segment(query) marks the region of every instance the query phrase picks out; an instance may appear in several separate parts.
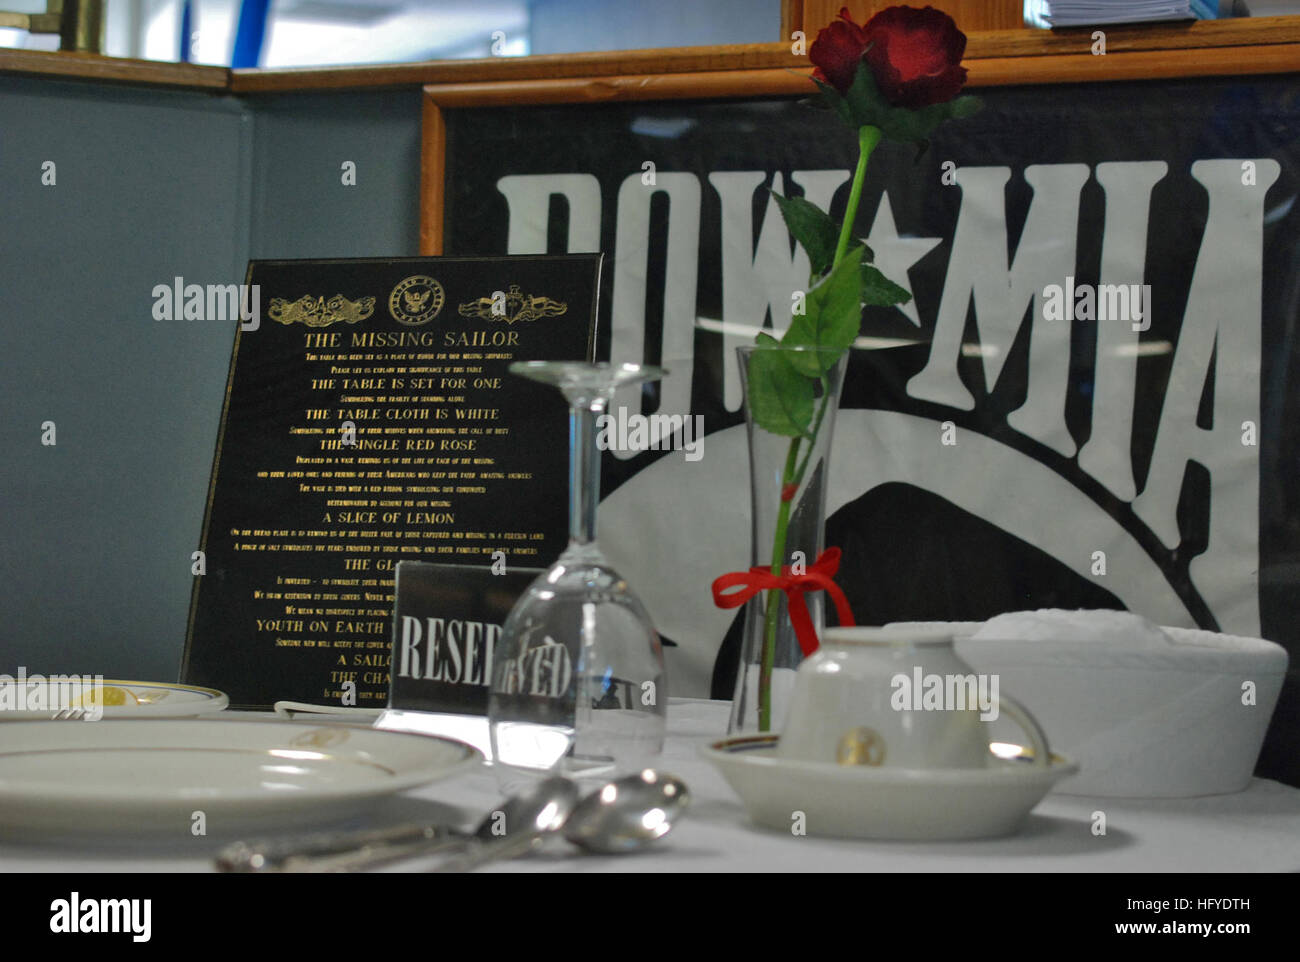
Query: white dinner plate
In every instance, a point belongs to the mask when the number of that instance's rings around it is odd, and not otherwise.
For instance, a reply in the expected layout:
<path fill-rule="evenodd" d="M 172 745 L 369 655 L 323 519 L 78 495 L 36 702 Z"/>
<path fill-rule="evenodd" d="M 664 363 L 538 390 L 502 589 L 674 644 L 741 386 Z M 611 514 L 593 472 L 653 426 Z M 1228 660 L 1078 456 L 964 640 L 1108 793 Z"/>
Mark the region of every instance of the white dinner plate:
<path fill-rule="evenodd" d="M 0 678 L 0 721 L 29 721 L 50 719 L 59 708 L 91 706 L 92 701 L 103 701 L 102 714 L 103 719 L 128 718 L 185 718 L 221 711 L 229 705 L 227 694 L 214 689 L 171 683 L 104 679 L 100 688 L 92 687 L 86 690 L 64 686 L 61 692 L 54 686 L 29 681 L 23 686 L 11 677 Z M 41 710 L 24 708 L 28 704 L 41 704 Z M 63 702 L 71 695 L 76 704 L 71 706 Z"/>
<path fill-rule="evenodd" d="M 735 736 L 700 748 L 740 797 L 754 823 L 788 833 L 795 828 L 814 836 L 923 841 L 952 840 L 997 837 L 1015 833 L 1057 780 L 1077 773 L 1079 766 L 1053 752 L 1049 766 L 1033 765 L 1032 750 L 1010 745 L 989 756 L 986 768 L 923 770 L 843 765 L 783 758 L 775 754 L 779 735 Z"/>
<path fill-rule="evenodd" d="M 323 726 L 282 721 L 257 722 L 216 719 L 104 722 L 21 722 L 0 726 L 0 833 L 11 838 L 97 836 L 107 842 L 134 838 L 177 839 L 181 844 L 199 835 L 223 837 L 317 826 L 360 814 L 381 798 L 478 766 L 483 757 L 475 748 L 449 739 L 341 726 Z"/>

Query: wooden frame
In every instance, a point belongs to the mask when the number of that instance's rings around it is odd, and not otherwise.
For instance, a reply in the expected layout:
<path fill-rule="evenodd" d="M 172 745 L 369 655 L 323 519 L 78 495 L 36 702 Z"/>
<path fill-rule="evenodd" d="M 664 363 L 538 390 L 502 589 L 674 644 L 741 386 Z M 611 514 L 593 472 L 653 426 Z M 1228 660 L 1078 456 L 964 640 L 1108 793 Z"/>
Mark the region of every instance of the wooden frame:
<path fill-rule="evenodd" d="M 445 178 L 446 124 L 443 110 L 467 107 L 505 106 L 519 104 L 555 104 L 696 98 L 708 99 L 753 96 L 776 96 L 798 94 L 810 83 L 805 76 L 783 69 L 742 69 L 727 71 L 622 75 L 585 78 L 559 78 L 528 81 L 496 81 L 424 87 L 420 204 L 420 254 L 431 256 L 443 254 L 443 224 L 445 209 Z"/>
<path fill-rule="evenodd" d="M 647 100 L 706 99 L 800 95 L 811 90 L 807 58 L 793 55 L 784 44 L 725 48 L 688 48 L 557 58 L 522 58 L 492 78 L 458 80 L 458 76 L 473 77 L 468 65 L 442 64 L 448 80 L 424 86 L 421 173 L 420 254 L 431 256 L 442 254 L 445 193 L 446 110 L 526 104 L 592 103 Z M 1007 31 L 972 34 L 965 63 L 969 87 L 1093 82 L 1300 72 L 1300 19 L 1296 18 L 1263 18 L 1278 22 L 1268 36 L 1277 42 L 1259 45 L 1261 21 L 1205 21 L 1166 27 L 1122 27 L 1106 32 L 1106 54 L 1092 54 L 1092 31 Z M 530 67 L 540 77 L 513 76 Z"/>

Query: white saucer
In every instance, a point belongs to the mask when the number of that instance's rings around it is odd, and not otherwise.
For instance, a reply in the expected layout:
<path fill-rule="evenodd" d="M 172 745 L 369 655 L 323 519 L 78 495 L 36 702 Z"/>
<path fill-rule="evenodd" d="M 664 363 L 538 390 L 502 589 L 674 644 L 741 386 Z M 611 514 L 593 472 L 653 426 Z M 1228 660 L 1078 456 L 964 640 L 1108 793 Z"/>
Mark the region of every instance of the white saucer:
<path fill-rule="evenodd" d="M 103 698 L 107 703 L 102 709 L 103 719 L 130 718 L 186 718 L 222 711 L 229 705 L 227 694 L 214 689 L 166 682 L 151 682 L 103 679 L 101 688 L 76 689 L 79 706 L 84 706 L 91 697 Z M 44 703 L 50 706 L 41 710 L 17 710 L 0 706 L 0 721 L 29 721 L 50 719 L 58 708 L 73 707 L 55 703 L 59 696 L 52 684 L 42 693 Z M 17 704 L 23 702 L 23 692 L 0 692 L 0 705 Z M 17 680 L 9 679 L 0 680 L 0 688 L 17 685 Z M 31 699 L 37 697 L 32 692 L 26 698 Z M 29 694 L 33 687 L 30 682 L 27 687 Z"/>
<path fill-rule="evenodd" d="M 181 844 L 196 833 L 197 813 L 202 813 L 203 834 L 221 836 L 315 826 L 360 814 L 381 798 L 481 765 L 482 755 L 470 746 L 445 738 L 281 721 L 254 722 L 217 719 L 141 720 L 128 723 L 58 722 L 17 722 L 0 726 L 0 834 L 25 839 L 33 837 L 170 838 Z"/>
<path fill-rule="evenodd" d="M 701 747 L 701 754 L 719 770 L 742 800 L 752 819 L 760 826 L 790 832 L 801 824 L 808 835 L 899 840 L 951 840 L 996 837 L 1016 833 L 1028 814 L 1058 780 L 1078 772 L 1078 765 L 1054 753 L 1048 767 L 1035 766 L 1029 750 L 1014 745 L 1009 759 L 990 754 L 988 768 L 928 770 L 839 765 L 779 758 L 774 753 L 779 735 L 732 737 Z"/>

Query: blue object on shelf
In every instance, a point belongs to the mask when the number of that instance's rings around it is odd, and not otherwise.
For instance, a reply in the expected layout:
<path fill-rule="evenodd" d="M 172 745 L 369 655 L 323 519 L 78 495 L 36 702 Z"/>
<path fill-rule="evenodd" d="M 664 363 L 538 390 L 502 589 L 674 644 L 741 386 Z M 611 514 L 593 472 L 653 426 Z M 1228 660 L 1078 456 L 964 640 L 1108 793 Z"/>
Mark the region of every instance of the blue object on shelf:
<path fill-rule="evenodd" d="M 240 9 L 232 55 L 232 68 L 250 68 L 259 66 L 269 12 L 270 0 L 242 0 Z"/>
<path fill-rule="evenodd" d="M 187 63 L 192 62 L 192 49 L 193 17 L 192 0 L 184 0 L 181 6 L 179 58 L 180 62 Z"/>

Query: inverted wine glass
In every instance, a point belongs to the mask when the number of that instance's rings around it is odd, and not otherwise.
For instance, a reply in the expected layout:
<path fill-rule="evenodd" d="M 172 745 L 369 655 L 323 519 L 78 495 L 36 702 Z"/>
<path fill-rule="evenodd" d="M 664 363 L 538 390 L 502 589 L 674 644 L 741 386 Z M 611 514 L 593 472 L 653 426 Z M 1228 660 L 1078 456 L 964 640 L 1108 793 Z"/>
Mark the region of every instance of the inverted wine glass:
<path fill-rule="evenodd" d="M 488 716 L 494 763 L 516 771 L 557 771 L 565 775 L 599 777 L 642 769 L 662 751 L 666 714 L 663 649 L 649 614 L 621 576 L 607 562 L 595 541 L 600 479 L 600 453 L 597 443 L 598 418 L 608 412 L 614 392 L 622 386 L 661 379 L 667 372 L 660 368 L 628 364 L 536 361 L 510 364 L 511 373 L 558 387 L 570 404 L 570 540 L 557 562 L 535 580 L 510 612 L 495 650 Z"/>

